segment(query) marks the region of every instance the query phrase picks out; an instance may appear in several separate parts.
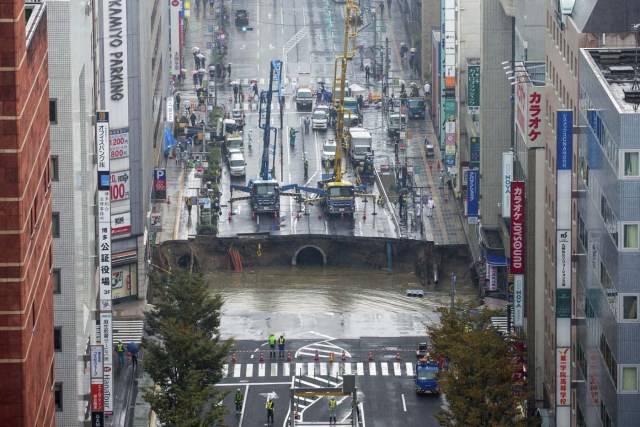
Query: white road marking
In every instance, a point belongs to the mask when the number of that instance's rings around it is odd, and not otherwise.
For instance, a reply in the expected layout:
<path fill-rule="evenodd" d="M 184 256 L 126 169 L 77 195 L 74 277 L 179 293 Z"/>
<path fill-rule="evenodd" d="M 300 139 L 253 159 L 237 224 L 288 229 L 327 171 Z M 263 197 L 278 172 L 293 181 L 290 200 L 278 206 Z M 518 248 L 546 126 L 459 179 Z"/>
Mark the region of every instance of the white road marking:
<path fill-rule="evenodd" d="M 369 372 L 371 376 L 373 376 L 377 375 L 376 363 L 374 362 L 369 362 Z"/>
<path fill-rule="evenodd" d="M 414 374 L 413 367 L 413 363 L 409 362 L 406 362 L 406 368 L 407 376 L 413 376 Z"/>
<path fill-rule="evenodd" d="M 252 377 L 253 375 L 253 364 L 247 364 L 246 367 L 246 377 Z"/>
<path fill-rule="evenodd" d="M 286 376 L 290 376 L 290 363 L 286 363 L 284 364 L 283 365 L 283 374 L 286 378 Z"/>
<path fill-rule="evenodd" d="M 264 377 L 265 375 L 266 368 L 265 367 L 265 363 L 260 363 L 258 366 L 258 377 Z"/>
<path fill-rule="evenodd" d="M 274 377 L 278 376 L 278 364 L 276 363 L 271 363 L 270 366 L 270 376 Z"/>
<path fill-rule="evenodd" d="M 241 376 L 241 366 L 240 364 L 236 364 L 235 366 L 234 364 L 234 371 L 233 375 L 236 379 L 237 378 Z"/>
<path fill-rule="evenodd" d="M 401 366 L 399 362 L 394 362 L 393 366 L 394 368 L 394 375 L 397 376 L 401 376 Z"/>
<path fill-rule="evenodd" d="M 388 363 L 386 362 L 381 362 L 380 365 L 381 370 L 381 374 L 384 376 L 388 376 L 389 374 Z"/>
<path fill-rule="evenodd" d="M 357 375 L 361 376 L 364 375 L 364 363 L 362 362 L 358 362 L 356 365 L 357 371 Z"/>
<path fill-rule="evenodd" d="M 299 377 L 303 375 L 304 375 L 304 363 L 296 363 L 294 375 Z"/>
<path fill-rule="evenodd" d="M 327 376 L 327 364 L 325 363 L 320 363 L 320 375 L 323 376 Z"/>
<path fill-rule="evenodd" d="M 229 366 L 228 364 L 224 364 L 222 370 L 223 377 L 227 377 L 228 375 L 229 370 Z"/>
<path fill-rule="evenodd" d="M 331 365 L 330 375 L 333 377 L 338 377 L 339 373 L 339 364 L 335 363 Z"/>
<path fill-rule="evenodd" d="M 313 362 L 309 362 L 308 365 L 307 370 L 308 368 L 307 375 L 307 376 L 312 377 L 316 376 L 315 375 L 315 363 Z"/>
<path fill-rule="evenodd" d="M 404 394 L 401 394 L 402 402 L 404 411 L 406 412 L 407 411 L 405 399 Z"/>
<path fill-rule="evenodd" d="M 344 365 L 344 374 L 347 375 L 351 375 L 352 371 L 352 363 L 350 362 L 345 362 Z"/>

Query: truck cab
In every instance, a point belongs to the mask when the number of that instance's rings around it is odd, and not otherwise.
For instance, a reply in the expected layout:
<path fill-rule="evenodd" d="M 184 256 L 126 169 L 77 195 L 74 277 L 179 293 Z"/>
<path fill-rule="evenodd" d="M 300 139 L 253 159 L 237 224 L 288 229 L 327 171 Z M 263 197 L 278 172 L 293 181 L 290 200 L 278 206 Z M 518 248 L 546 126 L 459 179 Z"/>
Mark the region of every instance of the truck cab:
<path fill-rule="evenodd" d="M 399 135 L 401 129 L 406 127 L 407 119 L 406 114 L 396 113 L 391 113 L 388 117 L 388 134 L 392 136 L 395 135 Z"/>
<path fill-rule="evenodd" d="M 324 197 L 323 202 L 325 212 L 329 214 L 342 214 L 353 215 L 355 212 L 355 189 L 354 185 L 346 181 L 342 181 L 340 182 L 328 182 L 324 183 Z"/>
<path fill-rule="evenodd" d="M 250 199 L 252 208 L 255 213 L 275 213 L 279 216 L 280 204 L 280 189 L 278 181 L 272 179 L 266 180 L 257 179 L 250 181 Z"/>
<path fill-rule="evenodd" d="M 230 134 L 227 134 L 224 139 L 224 143 L 222 148 L 223 154 L 227 160 L 231 152 L 237 151 L 242 152 L 244 148 L 243 143 L 243 136 L 238 133 L 234 133 Z"/>
<path fill-rule="evenodd" d="M 420 359 L 416 364 L 415 369 L 415 375 L 416 393 L 423 394 L 433 393 L 437 394 L 440 392 L 438 385 L 437 375 L 440 370 L 438 363 L 436 361 L 432 361 L 425 357 Z"/>
<path fill-rule="evenodd" d="M 425 117 L 425 102 L 423 98 L 419 97 L 415 97 L 413 98 L 409 98 L 408 103 L 408 111 L 409 119 L 415 119 L 413 118 L 424 119 Z"/>
<path fill-rule="evenodd" d="M 369 154 L 373 154 L 372 141 L 372 135 L 364 128 L 357 127 L 349 129 L 349 153 L 352 164 L 357 165 L 363 164 L 365 157 Z"/>

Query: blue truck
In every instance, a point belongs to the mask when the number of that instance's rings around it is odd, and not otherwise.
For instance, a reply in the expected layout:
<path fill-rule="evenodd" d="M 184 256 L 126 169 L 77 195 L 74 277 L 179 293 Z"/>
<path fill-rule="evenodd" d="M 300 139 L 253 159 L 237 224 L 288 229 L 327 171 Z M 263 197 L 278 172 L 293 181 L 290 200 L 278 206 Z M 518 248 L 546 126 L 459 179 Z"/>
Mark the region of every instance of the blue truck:
<path fill-rule="evenodd" d="M 440 390 L 438 384 L 437 375 L 440 370 L 438 362 L 431 360 L 427 357 L 422 358 L 416 362 L 415 371 L 415 376 L 416 394 L 439 394 Z"/>
<path fill-rule="evenodd" d="M 421 119 L 425 119 L 425 100 L 421 97 L 413 97 L 408 99 L 408 115 L 409 119 L 414 119 L 416 118 Z"/>

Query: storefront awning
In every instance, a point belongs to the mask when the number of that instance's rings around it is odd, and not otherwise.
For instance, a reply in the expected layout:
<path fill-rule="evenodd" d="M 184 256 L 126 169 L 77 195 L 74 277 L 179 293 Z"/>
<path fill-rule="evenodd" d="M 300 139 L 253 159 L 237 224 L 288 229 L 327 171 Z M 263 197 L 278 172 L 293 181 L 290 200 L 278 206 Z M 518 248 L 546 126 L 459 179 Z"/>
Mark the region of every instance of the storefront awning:
<path fill-rule="evenodd" d="M 509 265 L 509 261 L 507 257 L 503 256 L 495 255 L 487 255 L 487 262 L 489 265 L 496 266 L 507 266 Z"/>

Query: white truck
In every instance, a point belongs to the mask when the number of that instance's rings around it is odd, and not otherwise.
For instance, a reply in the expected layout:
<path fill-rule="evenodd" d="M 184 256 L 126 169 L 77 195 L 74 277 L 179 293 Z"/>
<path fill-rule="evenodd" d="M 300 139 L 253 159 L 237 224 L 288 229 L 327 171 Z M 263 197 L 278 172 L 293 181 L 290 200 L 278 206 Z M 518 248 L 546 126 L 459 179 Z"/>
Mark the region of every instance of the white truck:
<path fill-rule="evenodd" d="M 310 88 L 310 73 L 306 72 L 300 72 L 298 75 L 297 87 L 296 96 L 296 109 L 306 109 L 311 111 L 313 107 L 313 95 Z"/>
<path fill-rule="evenodd" d="M 364 163 L 365 157 L 368 155 L 373 154 L 372 136 L 367 129 L 359 127 L 355 127 L 349 129 L 349 153 L 352 164 L 357 165 Z"/>

